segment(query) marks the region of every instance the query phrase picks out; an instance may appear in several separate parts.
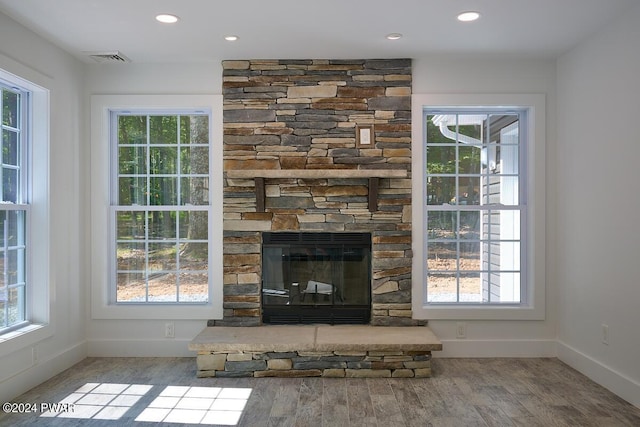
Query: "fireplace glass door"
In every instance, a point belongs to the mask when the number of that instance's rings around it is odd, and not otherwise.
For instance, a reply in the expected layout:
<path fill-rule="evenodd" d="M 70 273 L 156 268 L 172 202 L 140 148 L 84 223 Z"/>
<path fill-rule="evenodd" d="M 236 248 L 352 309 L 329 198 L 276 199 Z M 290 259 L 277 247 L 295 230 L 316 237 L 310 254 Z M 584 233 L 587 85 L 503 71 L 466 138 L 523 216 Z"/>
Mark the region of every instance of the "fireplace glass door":
<path fill-rule="evenodd" d="M 264 323 L 369 323 L 371 302 L 371 235 L 367 233 L 264 233 L 262 253 L 262 297 L 263 319 Z"/>

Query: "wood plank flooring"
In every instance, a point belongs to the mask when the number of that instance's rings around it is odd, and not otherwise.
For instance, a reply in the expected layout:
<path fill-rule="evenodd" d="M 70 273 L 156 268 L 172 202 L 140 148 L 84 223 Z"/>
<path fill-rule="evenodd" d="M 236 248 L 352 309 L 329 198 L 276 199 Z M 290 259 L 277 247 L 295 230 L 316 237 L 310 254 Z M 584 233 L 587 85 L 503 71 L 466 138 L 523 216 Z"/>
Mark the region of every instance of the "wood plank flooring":
<path fill-rule="evenodd" d="M 249 378 L 195 378 L 196 367 L 194 358 L 89 358 L 12 401 L 26 403 L 55 403 L 63 401 L 76 401 L 73 413 L 49 413 L 58 417 L 44 417 L 39 413 L 0 415 L 0 426 L 94 426 L 98 427 L 147 426 L 233 425 L 257 427 L 296 426 L 338 427 L 346 426 L 387 427 L 414 426 L 544 426 L 640 426 L 640 410 L 621 399 L 556 359 L 432 359 L 434 377 L 422 379 Z M 202 398 L 209 390 L 250 390 L 250 396 L 242 402 L 241 411 L 212 412 L 213 407 L 232 410 L 239 400 L 220 400 L 214 405 Z M 149 414 L 153 417 L 168 413 L 169 409 L 158 409 L 152 415 L 148 408 L 169 402 L 179 408 L 178 399 L 170 393 L 188 389 L 200 396 L 190 401 L 190 408 L 146 421 L 135 421 Z M 76 400 L 81 394 L 71 394 L 84 386 L 107 394 L 88 394 L 81 400 Z M 145 387 L 131 388 L 116 397 L 117 389 L 132 384 Z M 234 418 L 221 418 L 220 414 L 236 414 Z M 179 422 L 165 422 L 168 418 Z"/>

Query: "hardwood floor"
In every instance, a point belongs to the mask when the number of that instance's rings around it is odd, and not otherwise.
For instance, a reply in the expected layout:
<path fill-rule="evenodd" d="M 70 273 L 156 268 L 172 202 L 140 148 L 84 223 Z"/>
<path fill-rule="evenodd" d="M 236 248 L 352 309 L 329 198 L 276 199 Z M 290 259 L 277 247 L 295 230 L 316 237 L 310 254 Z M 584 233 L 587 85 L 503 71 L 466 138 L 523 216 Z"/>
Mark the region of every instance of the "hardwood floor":
<path fill-rule="evenodd" d="M 621 399 L 556 359 L 433 359 L 433 377 L 424 379 L 222 378 L 196 378 L 195 358 L 90 358 L 12 401 L 37 405 L 38 413 L 0 414 L 0 426 L 96 426 L 117 427 L 129 425 L 150 426 L 210 425 L 339 427 L 344 426 L 388 427 L 407 426 L 640 426 L 640 410 Z M 60 403 L 70 404 L 57 407 L 56 411 L 43 414 L 41 405 Z"/>

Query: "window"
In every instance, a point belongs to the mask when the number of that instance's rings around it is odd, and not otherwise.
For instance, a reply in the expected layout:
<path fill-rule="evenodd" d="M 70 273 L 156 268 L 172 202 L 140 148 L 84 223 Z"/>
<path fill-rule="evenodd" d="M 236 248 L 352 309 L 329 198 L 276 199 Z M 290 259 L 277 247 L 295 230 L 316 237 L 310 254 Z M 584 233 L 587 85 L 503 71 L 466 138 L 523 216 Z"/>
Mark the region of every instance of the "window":
<path fill-rule="evenodd" d="M 29 92 L 0 81 L 0 110 L 2 114 L 1 128 L 2 136 L 2 150 L 0 154 L 0 173 L 2 185 L 0 189 L 0 332 L 21 326 L 28 320 L 27 311 L 27 233 L 29 209 L 26 165 L 28 142 L 27 122 L 29 103 Z"/>
<path fill-rule="evenodd" d="M 520 160 L 525 146 L 520 137 L 520 127 L 525 124 L 523 111 L 496 109 L 462 112 L 458 109 L 426 109 L 424 118 L 426 125 L 426 222 L 427 226 L 426 247 L 426 291 L 428 303 L 519 304 L 522 299 L 523 276 L 521 268 L 522 242 L 526 237 L 521 223 L 524 219 L 526 201 L 520 187 L 526 178 Z"/>
<path fill-rule="evenodd" d="M 118 303 L 207 303 L 209 296 L 209 223 L 211 207 L 209 191 L 210 164 L 209 114 L 195 111 L 170 112 L 126 111 L 112 111 L 112 157 L 113 161 L 111 189 L 114 247 L 115 284 L 113 300 Z"/>
<path fill-rule="evenodd" d="M 543 95 L 525 94 L 483 95 L 443 94 L 423 95 L 415 94 L 413 98 L 412 128 L 412 169 L 420 172 L 412 181 L 413 213 L 412 237 L 414 242 L 412 308 L 415 317 L 429 319 L 539 320 L 545 317 L 545 101 Z"/>
<path fill-rule="evenodd" d="M 51 84 L 50 80 L 15 62 L 0 56 L 6 66 L 22 75 L 28 76 L 29 80 L 0 68 L 0 128 L 2 147 L 0 156 L 0 290 L 0 356 L 27 346 L 52 335 L 52 329 L 49 325 L 51 308 L 50 292 L 49 247 L 49 92 L 45 87 Z"/>
<path fill-rule="evenodd" d="M 91 95 L 91 288 L 91 318 L 96 319 L 217 319 L 223 316 L 223 216 L 221 200 L 223 191 L 222 130 L 222 95 Z M 196 228 L 206 217 L 207 231 Z"/>

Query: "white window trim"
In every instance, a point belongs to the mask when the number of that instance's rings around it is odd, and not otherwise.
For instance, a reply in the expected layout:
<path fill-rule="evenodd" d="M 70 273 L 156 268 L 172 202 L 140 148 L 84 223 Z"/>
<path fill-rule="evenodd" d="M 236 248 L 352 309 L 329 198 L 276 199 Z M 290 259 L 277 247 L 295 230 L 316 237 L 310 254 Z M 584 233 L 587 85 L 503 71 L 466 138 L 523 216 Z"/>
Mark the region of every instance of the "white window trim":
<path fill-rule="evenodd" d="M 545 290 L 546 284 L 545 255 L 545 153 L 546 138 L 545 111 L 545 94 L 412 94 L 412 103 L 412 195 L 414 202 L 412 206 L 412 231 L 413 251 L 412 274 L 413 279 L 412 292 L 412 308 L 414 318 L 435 320 L 442 319 L 471 320 L 545 320 Z M 527 255 L 524 269 L 528 285 L 521 305 L 498 306 L 494 305 L 436 304 L 428 304 L 425 297 L 426 231 L 424 221 L 425 179 L 426 162 L 425 137 L 426 131 L 423 121 L 423 112 L 425 108 L 446 108 L 465 109 L 483 107 L 517 108 L 526 110 L 528 118 L 526 160 L 527 179 L 526 183 L 527 201 L 526 215 L 527 239 Z"/>
<path fill-rule="evenodd" d="M 28 119 L 28 130 L 30 137 L 29 157 L 27 161 L 29 189 L 29 224 L 27 242 L 29 253 L 26 266 L 28 281 L 27 289 L 26 314 L 29 323 L 25 326 L 0 335 L 0 357 L 33 345 L 53 335 L 55 329 L 50 315 L 53 309 L 51 296 L 53 279 L 50 267 L 50 209 L 49 170 L 50 148 L 50 91 L 46 88 L 52 86 L 52 80 L 36 72 L 32 69 L 0 54 L 0 78 L 14 83 L 18 86 L 31 92 L 31 107 Z M 37 260 L 37 268 L 33 268 L 33 260 Z"/>
<path fill-rule="evenodd" d="M 211 319 L 222 318 L 223 294 L 223 270 L 222 249 L 223 245 L 222 214 L 222 119 L 222 95 L 92 95 L 91 100 L 91 277 L 92 281 L 91 314 L 92 319 Z M 207 304 L 192 305 L 168 304 L 111 304 L 109 297 L 110 258 L 108 252 L 111 245 L 109 233 L 110 189 L 111 172 L 110 167 L 110 111 L 115 110 L 138 110 L 148 110 L 204 109 L 211 111 L 210 136 L 211 145 L 210 168 L 213 172 L 211 179 L 213 220 L 209 227 L 210 233 L 210 246 L 213 252 L 210 256 L 209 272 L 212 284 Z"/>

